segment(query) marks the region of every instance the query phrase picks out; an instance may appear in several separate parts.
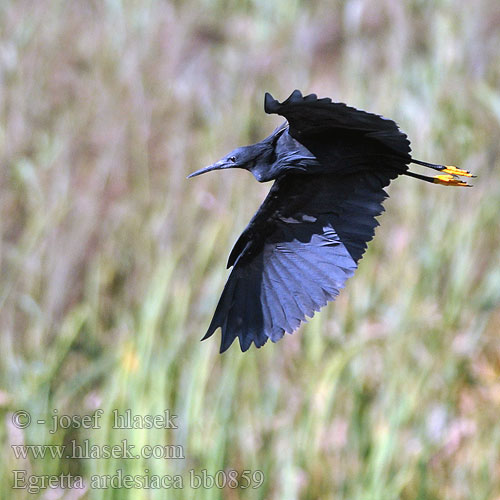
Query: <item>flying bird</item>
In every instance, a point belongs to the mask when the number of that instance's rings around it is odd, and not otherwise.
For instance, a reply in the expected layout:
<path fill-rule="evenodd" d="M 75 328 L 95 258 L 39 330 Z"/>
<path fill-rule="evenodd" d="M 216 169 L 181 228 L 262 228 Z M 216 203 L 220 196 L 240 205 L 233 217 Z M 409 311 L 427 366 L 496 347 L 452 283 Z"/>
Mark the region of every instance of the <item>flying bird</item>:
<path fill-rule="evenodd" d="M 429 163 L 412 158 L 409 139 L 392 120 L 311 94 L 304 96 L 297 89 L 282 103 L 265 93 L 264 109 L 267 114 L 279 114 L 287 120 L 269 136 L 256 144 L 237 148 L 212 165 L 192 173 L 189 178 L 214 170 L 237 168 L 249 170 L 259 182 L 274 181 L 269 193 L 232 249 L 227 266 L 233 267 L 203 341 L 221 327 L 220 353 L 225 352 L 237 337 L 242 351 L 248 350 L 252 343 L 259 348 L 269 339 L 275 343 L 286 333 L 290 334 L 328 302 L 334 300 L 354 272 L 378 224 L 376 217 L 384 211 L 382 204 L 387 195 L 384 189 L 393 179 L 402 174 L 425 181 L 450 186 L 470 186 L 457 176 L 472 177 L 471 172 L 454 167 Z M 411 162 L 440 172 L 432 178 L 407 170 Z"/>

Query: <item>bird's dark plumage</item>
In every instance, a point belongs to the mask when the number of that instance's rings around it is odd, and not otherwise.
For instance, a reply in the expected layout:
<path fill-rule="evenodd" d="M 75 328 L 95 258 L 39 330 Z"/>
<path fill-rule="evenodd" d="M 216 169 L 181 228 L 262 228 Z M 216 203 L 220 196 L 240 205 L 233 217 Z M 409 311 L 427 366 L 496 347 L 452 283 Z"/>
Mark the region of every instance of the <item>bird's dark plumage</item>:
<path fill-rule="evenodd" d="M 466 185 L 456 175 L 471 176 L 468 172 L 452 167 L 429 164 L 410 158 L 410 142 L 394 121 L 338 103 L 333 103 L 329 98 L 319 99 L 313 94 L 304 97 L 297 89 L 282 104 L 265 93 L 265 112 L 280 114 L 288 121 L 270 136 L 257 144 L 236 149 L 214 165 L 196 172 L 192 176 L 211 170 L 235 167 L 249 169 L 260 182 L 276 179 L 267 197 L 235 244 L 228 261 L 228 267 L 233 267 L 204 340 L 220 327 L 222 332 L 221 352 L 225 351 L 235 339 L 239 339 L 241 350 L 246 351 L 252 342 L 259 348 L 269 339 L 276 343 L 286 332 L 291 333 L 305 320 L 337 296 L 348 278 L 352 276 L 378 224 L 375 218 L 383 211 L 382 202 L 387 196 L 384 188 L 401 173 L 429 181 L 451 185 Z M 409 162 L 421 164 L 447 174 L 431 178 L 407 171 Z"/>

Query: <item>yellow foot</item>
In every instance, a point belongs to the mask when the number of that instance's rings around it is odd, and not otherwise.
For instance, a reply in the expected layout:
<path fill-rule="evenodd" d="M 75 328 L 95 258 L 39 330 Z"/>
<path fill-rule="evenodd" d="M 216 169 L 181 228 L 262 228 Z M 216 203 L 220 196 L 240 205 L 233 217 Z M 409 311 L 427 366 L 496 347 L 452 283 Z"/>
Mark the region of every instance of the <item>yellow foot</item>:
<path fill-rule="evenodd" d="M 434 183 L 440 184 L 448 186 L 460 186 L 473 187 L 466 182 L 465 182 L 457 178 L 452 175 L 447 174 L 445 175 L 438 175 L 433 177 Z"/>
<path fill-rule="evenodd" d="M 476 177 L 469 171 L 460 169 L 454 166 L 448 166 L 448 165 L 441 171 L 444 173 L 454 175 L 469 177 Z"/>

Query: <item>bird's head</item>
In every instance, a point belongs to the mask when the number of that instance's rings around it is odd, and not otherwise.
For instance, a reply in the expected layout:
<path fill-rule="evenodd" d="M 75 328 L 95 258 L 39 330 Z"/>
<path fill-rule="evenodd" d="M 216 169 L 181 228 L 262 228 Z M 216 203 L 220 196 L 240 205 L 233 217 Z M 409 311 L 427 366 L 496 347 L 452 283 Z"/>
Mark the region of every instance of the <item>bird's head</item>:
<path fill-rule="evenodd" d="M 214 170 L 218 170 L 232 168 L 239 168 L 249 170 L 259 182 L 265 182 L 275 178 L 277 173 L 274 170 L 274 145 L 276 138 L 276 133 L 271 136 L 258 143 L 251 145 L 237 148 L 215 163 L 192 173 L 187 177 L 190 178 Z"/>
<path fill-rule="evenodd" d="M 232 168 L 238 168 L 249 169 L 249 167 L 253 161 L 253 155 L 248 150 L 252 146 L 248 146 L 244 147 L 240 147 L 235 149 L 218 161 L 213 164 L 203 168 L 189 175 L 188 178 L 194 177 L 210 171 Z"/>

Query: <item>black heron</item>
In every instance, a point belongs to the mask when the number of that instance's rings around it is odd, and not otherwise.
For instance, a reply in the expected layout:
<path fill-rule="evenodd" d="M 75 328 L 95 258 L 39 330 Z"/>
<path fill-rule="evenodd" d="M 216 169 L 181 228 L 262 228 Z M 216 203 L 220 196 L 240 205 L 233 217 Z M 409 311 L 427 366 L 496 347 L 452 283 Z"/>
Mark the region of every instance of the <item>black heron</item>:
<path fill-rule="evenodd" d="M 235 244 L 230 254 L 227 267 L 233 267 L 204 339 L 208 338 L 220 327 L 222 332 L 220 352 L 225 352 L 237 336 L 242 351 L 246 351 L 252 342 L 259 348 L 269 339 L 274 342 L 297 329 L 301 323 L 337 296 L 348 278 L 352 276 L 378 224 L 375 218 L 383 212 L 382 202 L 388 196 L 384 189 L 393 179 L 402 174 L 426 181 L 451 186 L 469 186 L 456 176 L 473 177 L 470 172 L 452 166 L 438 165 L 412 159 L 410 142 L 394 121 L 312 94 L 305 96 L 297 89 L 282 104 L 266 92 L 264 108 L 266 113 L 281 115 L 287 120 L 268 137 L 255 144 L 237 148 L 214 164 L 192 173 L 190 178 L 212 170 L 239 168 L 249 170 L 259 182 L 275 180 L 268 195 Z M 441 172 L 433 178 L 408 171 L 410 162 Z"/>

